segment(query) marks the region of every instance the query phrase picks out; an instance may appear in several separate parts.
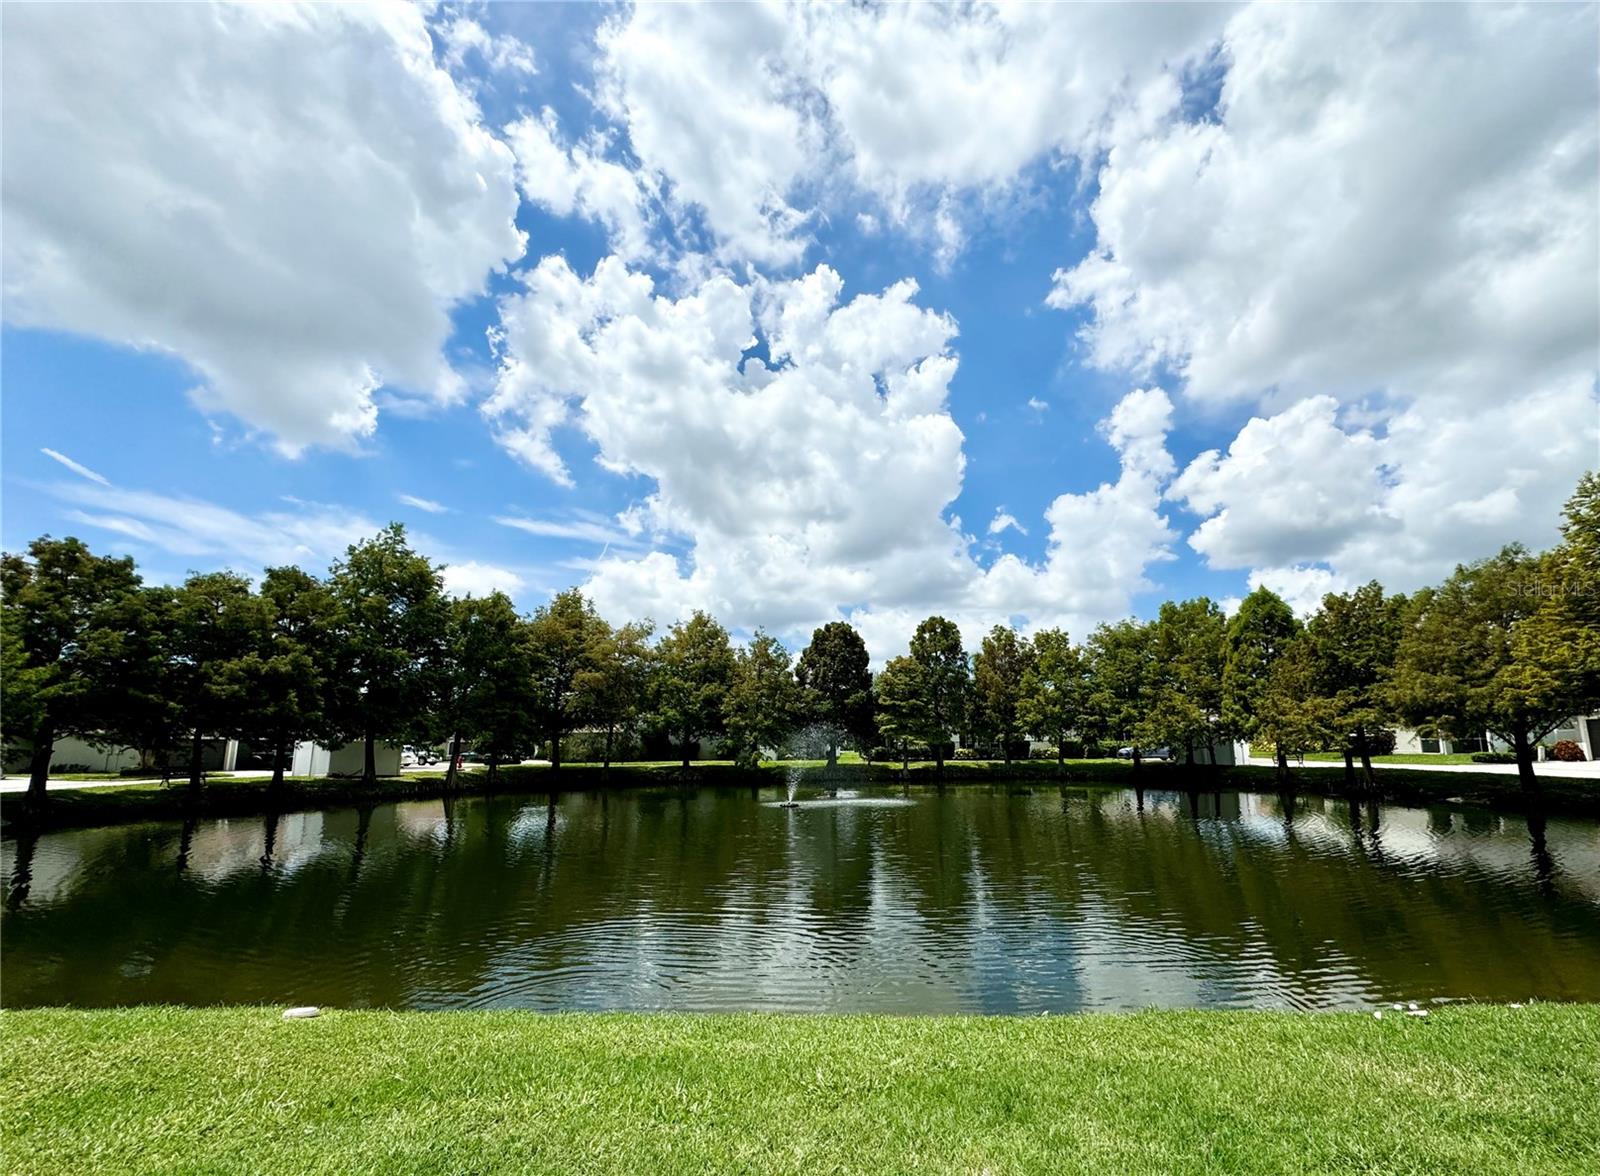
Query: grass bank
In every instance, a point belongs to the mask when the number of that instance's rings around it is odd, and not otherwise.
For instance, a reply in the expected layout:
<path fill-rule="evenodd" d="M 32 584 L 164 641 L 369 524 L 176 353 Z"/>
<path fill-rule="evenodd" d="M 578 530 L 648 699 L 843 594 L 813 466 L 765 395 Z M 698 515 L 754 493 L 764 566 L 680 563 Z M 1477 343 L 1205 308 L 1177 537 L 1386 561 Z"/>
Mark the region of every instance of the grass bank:
<path fill-rule="evenodd" d="M 585 1173 L 943 1173 L 1264 1172 L 1591 1173 L 1600 1170 L 1600 1006 L 1444 1009 L 1429 1017 L 1177 1012 L 1022 1019 L 334 1012 L 312 1021 L 285 1022 L 271 1009 L 10 1010 L 0 1015 L 0 1097 L 5 1108 L 5 1168 L 10 1172 Z"/>
<path fill-rule="evenodd" d="M 267 778 L 217 778 L 208 782 L 197 798 L 182 784 L 139 783 L 50 791 L 43 812 L 31 812 L 21 794 L 6 794 L 0 806 L 7 830 L 73 828 L 147 820 L 255 815 L 273 811 L 312 810 L 443 796 L 446 792 L 443 772 L 381 778 L 371 786 L 350 778 L 289 778 L 275 795 Z M 831 770 L 816 761 L 768 763 L 745 769 L 726 761 L 696 762 L 685 773 L 677 763 L 619 764 L 608 771 L 598 764 L 568 764 L 557 770 L 539 766 L 502 767 L 495 789 L 501 792 L 669 787 L 681 784 L 736 787 L 781 787 L 797 776 L 801 788 L 907 784 L 928 786 L 939 782 L 933 763 L 913 763 L 903 776 L 899 764 L 841 763 Z M 950 761 L 945 766 L 944 784 L 953 787 L 974 784 L 1037 787 L 1071 784 L 1201 791 L 1235 789 L 1271 792 L 1279 788 L 1274 769 L 1267 767 L 1193 768 L 1150 762 L 1137 771 L 1126 760 L 1068 760 L 1064 772 L 1052 761 L 1028 761 Z M 1378 800 L 1418 805 L 1459 801 L 1513 810 L 1526 807 L 1516 776 L 1508 773 L 1433 773 L 1402 768 L 1380 768 Z M 1552 813 L 1600 815 L 1600 786 L 1593 780 L 1544 777 L 1545 808 Z M 1304 792 L 1341 796 L 1344 788 L 1343 773 L 1325 768 L 1292 772 L 1293 788 Z M 456 787 L 461 794 L 481 794 L 490 788 L 486 770 L 463 772 Z"/>

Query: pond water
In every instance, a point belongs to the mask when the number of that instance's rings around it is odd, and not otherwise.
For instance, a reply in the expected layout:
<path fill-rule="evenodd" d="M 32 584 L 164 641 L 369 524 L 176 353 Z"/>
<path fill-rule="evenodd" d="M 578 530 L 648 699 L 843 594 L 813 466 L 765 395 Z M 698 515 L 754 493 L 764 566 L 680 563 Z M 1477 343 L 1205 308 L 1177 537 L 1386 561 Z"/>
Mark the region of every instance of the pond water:
<path fill-rule="evenodd" d="M 1541 822 L 1464 808 L 1419 809 L 1250 794 L 1068 789 L 1032 785 L 799 796 L 800 807 L 780 807 L 782 790 L 676 790 L 475 798 L 182 824 L 159 823 L 59 833 L 4 845 L 1 1004 L 103 1006 L 153 1002 L 315 1004 L 335 1007 L 746 1010 L 1031 1013 L 1155 1006 L 1357 1008 L 1388 1000 L 1600 1000 L 1600 822 L 1556 819 Z"/>

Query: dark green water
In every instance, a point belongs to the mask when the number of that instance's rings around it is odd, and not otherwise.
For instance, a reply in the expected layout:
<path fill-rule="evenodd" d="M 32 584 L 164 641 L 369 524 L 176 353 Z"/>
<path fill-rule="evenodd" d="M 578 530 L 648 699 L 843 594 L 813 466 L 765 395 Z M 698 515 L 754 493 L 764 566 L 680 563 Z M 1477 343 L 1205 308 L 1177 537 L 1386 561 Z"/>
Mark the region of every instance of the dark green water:
<path fill-rule="evenodd" d="M 4 908 L 0 1001 L 9 1006 L 272 1002 L 347 1007 L 764 1010 L 1029 1013 L 1156 1006 L 1346 1008 L 1393 1000 L 1600 1000 L 1600 822 L 1551 819 L 1544 825 L 1469 809 L 1352 808 L 1345 802 L 1303 797 L 1290 812 L 1276 796 L 1055 789 L 1019 794 L 1002 787 L 862 794 L 859 800 L 778 809 L 779 793 L 708 790 L 479 798 L 196 824 L 153 824 L 61 833 L 3 846 Z"/>

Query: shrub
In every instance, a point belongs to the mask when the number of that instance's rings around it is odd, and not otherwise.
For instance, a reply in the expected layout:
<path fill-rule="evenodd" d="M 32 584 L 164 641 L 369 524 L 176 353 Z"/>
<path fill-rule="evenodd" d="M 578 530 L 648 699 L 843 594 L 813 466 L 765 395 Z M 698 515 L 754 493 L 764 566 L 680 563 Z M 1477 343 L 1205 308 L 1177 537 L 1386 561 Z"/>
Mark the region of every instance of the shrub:
<path fill-rule="evenodd" d="M 976 760 L 978 757 L 977 753 L 973 748 L 965 747 L 958 747 L 951 758 L 958 760 Z"/>
<path fill-rule="evenodd" d="M 899 763 L 903 757 L 900 747 L 884 745 L 872 749 L 869 758 L 873 763 Z M 914 761 L 927 761 L 933 758 L 931 750 L 924 744 L 909 743 L 905 750 L 905 758 Z"/>
<path fill-rule="evenodd" d="M 1386 756 L 1394 753 L 1396 744 L 1396 733 L 1390 729 L 1377 729 L 1366 733 L 1367 750 L 1370 756 Z M 1352 733 L 1348 743 L 1352 751 L 1359 755 L 1360 750 Z"/>
<path fill-rule="evenodd" d="M 1565 762 L 1581 762 L 1585 760 L 1584 752 L 1579 744 L 1571 740 L 1560 740 L 1553 745 L 1549 752 L 1549 759 Z"/>
<path fill-rule="evenodd" d="M 1517 762 L 1514 753 L 1506 752 L 1480 752 L 1472 754 L 1471 761 L 1475 763 L 1496 764 L 1508 764 Z"/>
<path fill-rule="evenodd" d="M 1030 745 L 1028 758 L 1040 760 L 1055 760 L 1057 756 L 1057 747 L 1052 743 L 1040 742 Z M 1086 750 L 1084 745 L 1081 741 L 1070 739 L 1064 742 L 1063 749 L 1064 757 L 1070 759 L 1077 759 L 1086 758 Z"/>

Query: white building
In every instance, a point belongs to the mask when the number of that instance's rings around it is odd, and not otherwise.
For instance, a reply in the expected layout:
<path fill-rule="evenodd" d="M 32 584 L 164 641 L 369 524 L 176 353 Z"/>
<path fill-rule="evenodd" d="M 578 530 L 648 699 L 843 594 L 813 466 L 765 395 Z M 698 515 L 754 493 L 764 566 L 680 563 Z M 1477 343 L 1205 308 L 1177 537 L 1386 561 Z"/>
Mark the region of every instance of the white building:
<path fill-rule="evenodd" d="M 75 772 L 111 773 L 126 772 L 140 768 L 141 758 L 137 748 L 101 745 L 77 736 L 60 737 L 53 746 L 50 769 L 54 775 Z M 359 776 L 364 768 L 364 744 L 358 741 L 334 750 L 308 740 L 296 744 L 286 771 L 293 776 Z M 202 742 L 202 769 L 207 772 L 230 772 L 243 769 L 262 771 L 271 769 L 270 757 L 251 753 L 250 746 L 237 740 L 209 739 Z M 375 748 L 375 764 L 378 776 L 397 776 L 401 774 L 402 745 L 379 741 Z M 28 750 L 9 749 L 3 767 L 8 775 L 28 772 Z M 188 772 L 189 750 L 187 746 L 174 750 L 170 765 L 174 774 L 182 775 Z"/>
<path fill-rule="evenodd" d="M 1507 752 L 1512 750 L 1509 744 L 1486 733 L 1475 739 L 1459 740 L 1424 738 L 1411 729 L 1396 729 L 1395 753 L 1400 754 L 1452 754 L 1484 751 Z M 1583 751 L 1586 760 L 1595 760 L 1597 742 L 1600 742 L 1600 715 L 1575 716 L 1553 730 L 1541 740 L 1541 747 L 1565 740 L 1577 743 Z"/>

